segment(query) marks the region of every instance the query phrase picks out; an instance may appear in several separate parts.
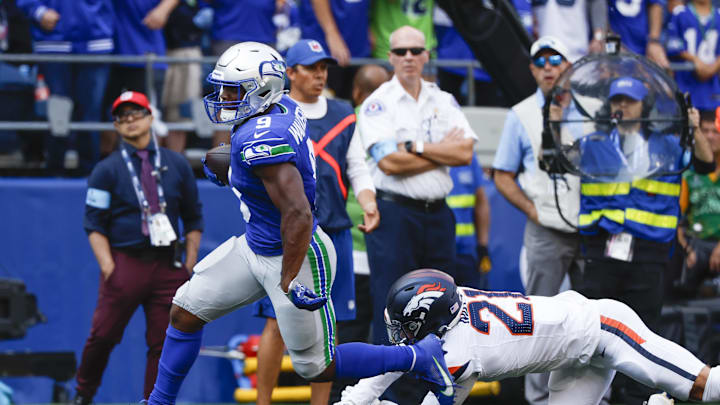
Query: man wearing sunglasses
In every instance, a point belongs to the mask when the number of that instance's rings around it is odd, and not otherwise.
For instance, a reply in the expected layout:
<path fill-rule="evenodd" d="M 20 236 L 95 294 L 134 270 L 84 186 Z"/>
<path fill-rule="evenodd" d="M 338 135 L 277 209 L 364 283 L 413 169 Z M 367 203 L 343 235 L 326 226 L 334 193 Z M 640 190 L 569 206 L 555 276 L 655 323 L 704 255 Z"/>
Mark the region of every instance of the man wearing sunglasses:
<path fill-rule="evenodd" d="M 533 43 L 530 51 L 532 59 L 529 68 L 538 85 L 536 93 L 512 107 L 507 117 L 493 165 L 495 186 L 508 201 L 526 214 L 528 219 L 524 235 L 524 246 L 527 262 L 527 271 L 523 278 L 527 295 L 553 296 L 558 293 L 566 274 L 570 275 L 571 285 L 576 286 L 580 281 L 582 261 L 580 257 L 578 233 L 561 219 L 556 208 L 553 180 L 538 167 L 543 120 L 541 111 L 547 96 L 561 73 L 570 66 L 567 49 L 563 43 L 555 37 L 545 36 Z M 577 221 L 579 201 L 579 179 L 575 176 L 565 175 L 556 182 L 560 208 L 564 216 L 572 221 Z M 529 374 L 525 380 L 526 398 L 531 405 L 546 403 L 548 396 L 547 386 L 549 374 Z"/>
<path fill-rule="evenodd" d="M 390 37 L 389 61 L 394 69 L 394 76 L 370 95 L 360 108 L 358 124 L 364 148 L 372 157 L 369 164 L 377 194 L 377 205 L 382 220 L 378 228 L 366 236 L 373 300 L 373 343 L 388 344 L 383 317 L 386 295 L 390 285 L 402 275 L 416 268 L 433 267 L 454 274 L 455 264 L 455 218 L 445 199 L 453 185 L 448 166 L 465 166 L 471 163 L 473 142 L 477 138 L 452 95 L 439 89 L 436 84 L 424 81 L 420 75 L 429 58 L 425 37 L 421 31 L 409 26 L 403 26 L 394 31 Z M 399 403 L 419 403 L 423 395 L 395 392 Z"/>
<path fill-rule="evenodd" d="M 128 91 L 121 94 L 112 105 L 114 125 L 122 139 L 119 149 L 97 164 L 88 179 L 84 224 L 91 247 L 100 267 L 100 284 L 98 300 L 89 337 L 85 345 L 77 375 L 77 395 L 74 402 L 79 405 L 91 404 L 114 346 L 120 342 L 126 325 L 137 308 L 142 304 L 147 322 L 146 340 L 148 347 L 145 375 L 144 399 L 152 392 L 169 317 L 171 302 L 177 288 L 189 279 L 189 272 L 195 264 L 203 226 L 202 213 L 195 178 L 188 162 L 181 154 L 159 147 L 150 130 L 153 120 L 148 99 L 141 93 Z M 186 245 L 184 263 L 177 243 L 182 219 Z"/>

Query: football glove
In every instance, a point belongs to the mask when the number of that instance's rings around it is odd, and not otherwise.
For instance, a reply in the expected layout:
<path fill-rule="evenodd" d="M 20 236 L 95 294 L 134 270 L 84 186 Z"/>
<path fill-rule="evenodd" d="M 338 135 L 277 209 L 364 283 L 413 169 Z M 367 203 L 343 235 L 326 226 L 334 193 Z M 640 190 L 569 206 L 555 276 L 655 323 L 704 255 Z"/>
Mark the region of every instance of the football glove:
<path fill-rule="evenodd" d="M 218 179 L 217 175 L 207 166 L 205 157 L 204 159 L 203 157 L 201 161 L 203 165 L 203 171 L 206 177 L 209 180 L 213 183 L 221 187 L 224 187 L 225 185 L 222 181 Z"/>
<path fill-rule="evenodd" d="M 316 295 L 313 291 L 295 279 L 290 282 L 288 291 L 286 294 L 290 300 L 297 308 L 312 311 L 316 310 L 323 306 L 327 301 L 327 297 Z"/>

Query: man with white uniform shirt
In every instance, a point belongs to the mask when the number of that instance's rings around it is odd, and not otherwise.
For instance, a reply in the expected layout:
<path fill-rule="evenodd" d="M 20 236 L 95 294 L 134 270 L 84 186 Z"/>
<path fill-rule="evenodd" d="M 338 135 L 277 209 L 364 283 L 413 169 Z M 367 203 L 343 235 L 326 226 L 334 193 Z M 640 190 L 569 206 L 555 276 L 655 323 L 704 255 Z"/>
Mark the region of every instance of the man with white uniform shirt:
<path fill-rule="evenodd" d="M 449 166 L 463 166 L 471 163 L 473 143 L 477 137 L 451 94 L 442 91 L 434 84 L 421 79 L 422 68 L 429 58 L 424 35 L 415 28 L 404 26 L 394 31 L 390 38 L 389 60 L 394 69 L 394 78 L 382 85 L 365 100 L 360 109 L 358 124 L 363 145 L 372 157 L 369 164 L 377 194 L 377 203 L 382 222 L 373 233 L 366 235 L 367 249 L 371 272 L 371 291 L 373 295 L 373 343 L 387 344 L 382 317 L 388 287 L 402 275 L 418 267 L 435 267 L 453 274 L 455 265 L 455 219 L 445 200 L 453 185 L 449 172 Z M 408 403 L 417 403 L 409 393 L 402 393 L 401 398 Z"/>
<path fill-rule="evenodd" d="M 558 76 L 570 66 L 567 49 L 561 41 L 553 37 L 547 36 L 539 39 L 532 45 L 530 70 L 539 86 L 534 94 L 512 107 L 507 116 L 493 164 L 495 185 L 500 193 L 511 203 L 527 215 L 523 241 L 527 259 L 527 279 L 524 284 L 526 293 L 532 295 L 551 296 L 558 293 L 566 273 L 570 276 L 572 287 L 578 288 L 581 277 L 583 262 L 580 253 L 580 239 L 576 230 L 563 220 L 559 212 L 576 227 L 579 210 L 580 184 L 579 177 L 567 174 L 557 176 L 555 180 L 537 166 L 541 151 L 542 129 L 543 122 L 542 111 L 546 96 L 552 89 Z M 530 405 L 543 405 L 547 403 L 549 374 L 532 374 L 525 377 L 525 396 Z M 558 196 L 557 205 L 555 197 L 556 191 Z"/>
<path fill-rule="evenodd" d="M 594 405 L 598 403 L 615 375 L 618 371 L 646 385 L 662 389 L 678 399 L 704 402 L 720 400 L 720 366 L 710 368 L 680 346 L 653 333 L 627 305 L 611 299 L 591 300 L 573 291 L 567 291 L 553 297 L 526 296 L 515 292 L 486 291 L 457 286 L 449 275 L 433 269 L 421 269 L 406 274 L 391 287 L 385 313 L 388 334 L 394 344 L 410 344 L 430 333 L 443 337 L 446 363 L 455 380 L 456 386 L 454 404 L 463 404 L 476 380 L 491 381 L 537 372 L 551 372 L 549 405 Z M 403 373 L 392 372 L 363 380 L 343 393 L 341 405 L 372 404 L 385 389 Z M 650 404 L 673 404 L 672 400 L 653 394 Z M 426 405 L 436 403 L 433 395 L 428 395 L 422 403 Z"/>

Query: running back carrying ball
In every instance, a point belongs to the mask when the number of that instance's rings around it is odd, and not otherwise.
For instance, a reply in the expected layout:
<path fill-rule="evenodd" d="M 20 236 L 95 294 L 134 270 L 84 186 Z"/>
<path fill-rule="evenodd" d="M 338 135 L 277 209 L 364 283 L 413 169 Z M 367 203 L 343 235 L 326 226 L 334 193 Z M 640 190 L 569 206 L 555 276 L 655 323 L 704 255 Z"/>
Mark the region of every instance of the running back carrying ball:
<path fill-rule="evenodd" d="M 207 166 L 225 186 L 229 184 L 228 173 L 230 162 L 231 144 L 226 144 L 215 147 L 211 149 L 206 153 L 205 160 Z"/>

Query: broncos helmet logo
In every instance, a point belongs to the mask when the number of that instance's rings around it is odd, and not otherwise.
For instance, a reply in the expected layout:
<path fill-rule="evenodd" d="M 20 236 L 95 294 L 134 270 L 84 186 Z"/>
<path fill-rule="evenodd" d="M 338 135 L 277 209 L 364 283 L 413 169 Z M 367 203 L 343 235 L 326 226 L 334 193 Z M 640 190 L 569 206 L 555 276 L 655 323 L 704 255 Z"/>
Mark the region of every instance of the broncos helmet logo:
<path fill-rule="evenodd" d="M 417 291 L 416 295 L 411 298 L 403 310 L 403 316 L 411 316 L 413 312 L 419 309 L 425 309 L 420 313 L 420 318 L 424 319 L 426 313 L 429 311 L 430 307 L 435 300 L 443 295 L 446 290 L 438 282 L 433 284 L 427 284 L 420 287 Z"/>

